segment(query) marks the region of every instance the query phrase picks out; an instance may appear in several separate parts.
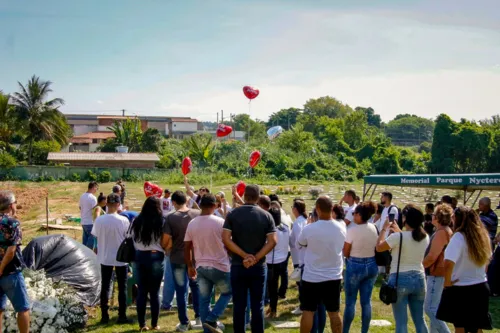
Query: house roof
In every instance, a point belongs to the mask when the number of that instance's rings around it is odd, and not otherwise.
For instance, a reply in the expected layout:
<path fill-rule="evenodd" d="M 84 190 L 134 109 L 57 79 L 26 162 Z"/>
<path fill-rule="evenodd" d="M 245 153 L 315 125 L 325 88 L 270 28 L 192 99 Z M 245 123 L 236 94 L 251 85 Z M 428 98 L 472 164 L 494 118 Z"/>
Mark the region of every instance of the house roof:
<path fill-rule="evenodd" d="M 75 136 L 72 137 L 71 141 L 72 143 L 76 143 L 80 141 L 81 140 L 104 139 L 114 138 L 116 137 L 114 133 L 112 132 L 99 131 L 95 132 L 91 132 Z"/>
<path fill-rule="evenodd" d="M 55 161 L 142 161 L 140 162 L 148 161 L 152 161 L 156 162 L 160 160 L 157 154 L 153 153 L 106 153 L 90 152 L 58 153 L 52 152 L 48 154 L 48 160 Z"/>
<path fill-rule="evenodd" d="M 187 118 L 171 118 L 171 121 L 174 122 L 196 122 L 197 124 L 198 120 L 197 119 Z"/>

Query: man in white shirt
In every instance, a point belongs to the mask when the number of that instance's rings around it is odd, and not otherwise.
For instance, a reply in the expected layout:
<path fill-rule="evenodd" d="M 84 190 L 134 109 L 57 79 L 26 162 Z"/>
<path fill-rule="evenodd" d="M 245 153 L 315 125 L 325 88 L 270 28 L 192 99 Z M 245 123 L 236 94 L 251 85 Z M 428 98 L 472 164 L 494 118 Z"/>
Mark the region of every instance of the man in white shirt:
<path fill-rule="evenodd" d="M 126 316 L 126 310 L 127 306 L 126 301 L 127 288 L 128 264 L 116 260 L 117 253 L 120 246 L 125 238 L 130 225 L 129 220 L 125 217 L 117 214 L 121 202 L 119 194 L 113 193 L 107 196 L 107 214 L 103 215 L 96 219 L 91 233 L 98 239 L 98 245 L 97 260 L 101 266 L 101 286 L 100 303 L 102 315 L 101 323 L 106 324 L 109 322 L 108 304 L 109 298 L 109 290 L 112 277 L 113 269 L 115 269 L 116 278 L 118 281 L 119 299 L 119 314 L 118 323 L 130 323 Z"/>
<path fill-rule="evenodd" d="M 343 247 L 346 237 L 346 227 L 332 219 L 333 202 L 326 196 L 322 196 L 316 200 L 316 209 L 319 220 L 304 227 L 298 241 L 299 246 L 304 247 L 305 251 L 300 301 L 302 313 L 300 332 L 305 333 L 312 330 L 314 314 L 321 303 L 326 307 L 330 320 L 332 333 L 342 333 L 342 320 L 340 316 L 340 297 L 343 268 Z"/>
<path fill-rule="evenodd" d="M 306 205 L 304 200 L 300 199 L 294 199 L 292 209 L 292 213 L 296 219 L 293 223 L 291 232 L 290 237 L 290 249 L 294 270 L 298 267 L 303 265 L 303 255 L 304 249 L 300 249 L 297 243 L 297 241 L 303 229 L 307 225 L 307 220 Z M 298 315 L 303 314 L 299 306 L 291 314 Z M 299 297 L 301 292 L 300 283 L 298 283 Z"/>
<path fill-rule="evenodd" d="M 381 215 L 381 218 L 377 221 L 376 226 L 380 233 L 387 219 L 389 218 L 396 222 L 398 221 L 399 215 L 397 206 L 393 205 L 392 202 L 393 197 L 392 193 L 388 192 L 382 192 L 380 201 L 384 208 Z M 388 237 L 387 231 L 384 238 Z"/>
<path fill-rule="evenodd" d="M 162 213 L 163 217 L 166 217 L 170 212 L 174 210 L 174 209 L 171 198 L 171 192 L 167 189 L 165 189 L 164 192 L 164 196 L 161 200 L 162 208 Z"/>
<path fill-rule="evenodd" d="M 79 202 L 79 206 L 81 217 L 81 223 L 83 231 L 82 240 L 82 244 L 93 250 L 94 246 L 95 240 L 91 233 L 93 224 L 93 209 L 97 204 L 97 200 L 94 194 L 98 191 L 99 185 L 94 181 L 88 184 L 88 191 L 81 195 Z"/>
<path fill-rule="evenodd" d="M 341 200 L 340 204 L 341 206 L 343 202 L 347 203 L 348 207 L 344 208 L 345 216 L 344 222 L 346 223 L 347 228 L 353 227 L 354 223 L 354 211 L 357 205 L 355 201 L 357 196 L 354 190 L 347 190 L 344 195 L 344 196 Z"/>

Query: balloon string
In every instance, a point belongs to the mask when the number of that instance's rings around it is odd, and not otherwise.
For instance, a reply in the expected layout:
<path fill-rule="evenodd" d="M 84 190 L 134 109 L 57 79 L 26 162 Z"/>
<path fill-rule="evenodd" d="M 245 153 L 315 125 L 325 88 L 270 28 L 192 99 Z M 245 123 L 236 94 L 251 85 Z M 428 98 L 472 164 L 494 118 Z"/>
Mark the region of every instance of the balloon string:
<path fill-rule="evenodd" d="M 249 117 L 248 126 L 247 131 L 248 129 L 247 136 L 247 143 L 249 147 L 250 141 L 250 127 L 251 123 L 250 125 L 251 117 L 251 99 L 249 99 L 249 104 L 248 102 L 249 108 Z"/>

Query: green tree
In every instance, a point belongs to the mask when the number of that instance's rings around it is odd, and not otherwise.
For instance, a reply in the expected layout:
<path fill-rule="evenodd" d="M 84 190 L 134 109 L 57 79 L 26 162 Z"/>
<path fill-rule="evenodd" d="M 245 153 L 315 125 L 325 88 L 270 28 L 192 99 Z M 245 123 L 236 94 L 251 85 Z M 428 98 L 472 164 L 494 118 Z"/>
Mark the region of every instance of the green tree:
<path fill-rule="evenodd" d="M 212 166 L 214 155 L 214 145 L 212 145 L 212 136 L 208 134 L 196 134 L 183 140 L 182 143 L 185 148 L 188 152 L 188 154 L 193 161 L 198 163 L 201 167 L 205 167 Z"/>
<path fill-rule="evenodd" d="M 327 96 L 308 100 L 305 104 L 303 113 L 299 115 L 297 121 L 303 123 L 305 131 L 315 131 L 316 122 L 318 118 L 323 116 L 331 118 L 341 118 L 352 112 L 353 112 L 352 108 L 346 104 L 344 104 L 336 99 L 330 96 Z"/>
<path fill-rule="evenodd" d="M 386 125 L 385 130 L 386 134 L 395 144 L 402 145 L 420 145 L 420 143 L 427 141 L 432 141 L 433 132 L 434 130 L 434 121 L 414 115 L 405 114 L 403 115 L 398 115 Z"/>
<path fill-rule="evenodd" d="M 164 140 L 163 136 L 161 134 L 157 129 L 153 128 L 149 128 L 142 134 L 141 145 L 141 152 L 159 152 L 161 148 L 162 143 Z"/>
<path fill-rule="evenodd" d="M 369 126 L 373 126 L 379 128 L 380 128 L 382 123 L 380 115 L 376 114 L 375 113 L 374 109 L 370 107 L 367 108 L 363 107 L 357 107 L 356 106 L 355 111 L 361 111 L 365 113 L 367 120 Z"/>
<path fill-rule="evenodd" d="M 272 114 L 269 118 L 267 125 L 269 127 L 277 126 L 281 126 L 285 129 L 290 130 L 292 126 L 296 125 L 297 118 L 302 110 L 295 108 L 290 108 L 286 109 L 282 109 L 279 111 Z"/>
<path fill-rule="evenodd" d="M 344 137 L 345 142 L 353 149 L 360 149 L 368 142 L 368 138 L 367 134 L 368 130 L 367 115 L 362 111 L 356 111 L 351 113 L 350 113 L 344 117 L 344 125 L 343 129 Z"/>
<path fill-rule="evenodd" d="M 445 114 L 442 114 L 437 117 L 434 129 L 431 153 L 430 171 L 433 173 L 453 173 L 454 171 L 453 149 L 455 148 L 452 138 L 456 125 L 450 117 Z"/>
<path fill-rule="evenodd" d="M 64 116 L 58 109 L 65 102 L 60 98 L 47 100 L 48 96 L 52 91 L 50 87 L 52 83 L 49 81 L 43 81 L 34 75 L 25 86 L 18 81 L 20 92 L 14 93 L 11 97 L 11 101 L 14 106 L 19 119 L 21 119 L 20 125 L 25 136 L 29 146 L 28 153 L 28 162 L 32 164 L 32 149 L 35 141 L 44 140 L 54 140 L 62 146 L 68 144 L 71 136 L 71 129 Z"/>
<path fill-rule="evenodd" d="M 10 95 L 4 94 L 0 90 L 0 140 L 6 144 L 10 143 L 13 135 L 19 127 L 19 120 L 13 106 L 9 104 Z"/>
<path fill-rule="evenodd" d="M 373 159 L 372 165 L 374 169 L 377 174 L 398 174 L 402 171 L 399 162 L 400 154 L 395 147 L 391 147 L 386 149 L 378 149 Z"/>
<path fill-rule="evenodd" d="M 279 147 L 283 152 L 287 150 L 297 152 L 295 153 L 311 152 L 312 149 L 316 147 L 316 142 L 312 133 L 304 131 L 303 124 L 295 124 L 290 131 L 286 131 L 279 136 L 276 140 Z"/>
<path fill-rule="evenodd" d="M 248 140 L 248 131 L 250 128 L 250 142 L 254 145 L 258 145 L 264 143 L 267 137 L 266 132 L 266 127 L 265 123 L 259 120 L 252 120 L 248 114 L 240 114 L 233 117 L 234 126 L 233 130 L 243 131 L 246 132 L 245 139 Z"/>
<path fill-rule="evenodd" d="M 456 129 L 452 136 L 454 168 L 454 172 L 463 173 L 469 173 L 484 172 L 488 167 L 488 161 L 490 158 L 493 148 L 493 137 L 491 131 L 488 129 L 482 128 L 478 125 L 464 120 L 462 123 L 458 124 Z"/>
<path fill-rule="evenodd" d="M 42 140 L 44 141 L 37 141 L 33 143 L 32 150 L 32 163 L 36 165 L 47 165 L 48 163 L 47 157 L 50 152 L 59 152 L 61 149 L 61 145 L 54 141 Z M 19 159 L 26 160 L 29 153 L 29 149 L 30 149 L 29 145 L 22 145 L 18 151 Z"/>
<path fill-rule="evenodd" d="M 141 152 L 141 142 L 143 134 L 141 127 L 141 121 L 137 118 L 128 118 L 122 121 L 116 121 L 113 125 L 107 128 L 115 134 L 115 138 L 113 140 L 115 144 L 126 146 L 129 148 L 129 152 Z"/>

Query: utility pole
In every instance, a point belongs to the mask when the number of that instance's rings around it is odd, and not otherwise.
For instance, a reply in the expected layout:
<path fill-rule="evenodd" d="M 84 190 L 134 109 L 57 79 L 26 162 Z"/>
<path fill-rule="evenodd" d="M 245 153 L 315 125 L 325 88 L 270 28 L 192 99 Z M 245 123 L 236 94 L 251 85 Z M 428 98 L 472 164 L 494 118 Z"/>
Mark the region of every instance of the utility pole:
<path fill-rule="evenodd" d="M 223 110 L 221 110 L 221 123 L 225 122 L 224 121 L 224 117 Z"/>
<path fill-rule="evenodd" d="M 219 114 L 217 111 L 217 126 L 219 123 Z"/>
<path fill-rule="evenodd" d="M 127 110 L 123 109 L 121 110 L 122 112 L 122 116 L 125 116 L 125 111 Z"/>

